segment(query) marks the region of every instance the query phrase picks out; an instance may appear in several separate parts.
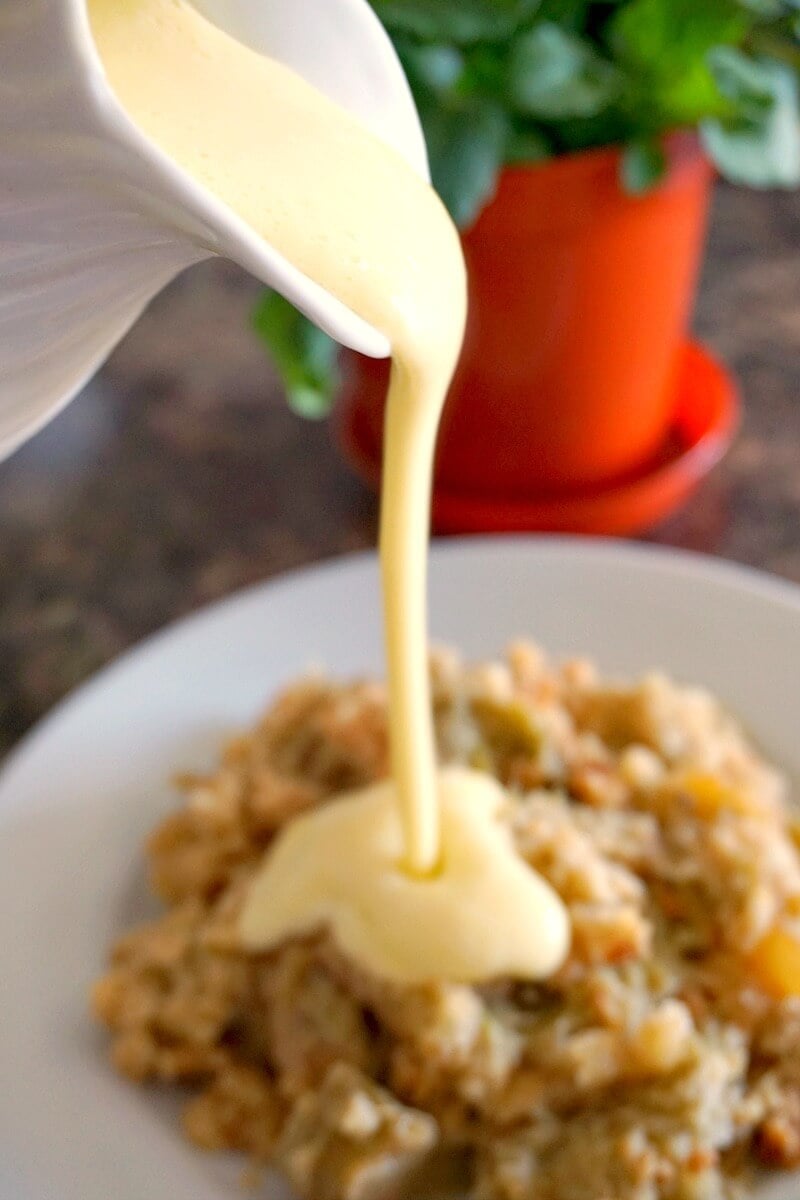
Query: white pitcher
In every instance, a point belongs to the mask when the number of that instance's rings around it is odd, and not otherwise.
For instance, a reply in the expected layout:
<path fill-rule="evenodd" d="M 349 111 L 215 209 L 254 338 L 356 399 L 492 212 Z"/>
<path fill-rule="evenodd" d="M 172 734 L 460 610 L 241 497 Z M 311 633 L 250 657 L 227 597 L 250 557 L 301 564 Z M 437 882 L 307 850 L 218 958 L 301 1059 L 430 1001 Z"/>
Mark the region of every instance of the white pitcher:
<path fill-rule="evenodd" d="M 0 0 L 0 460 L 9 454 L 61 409 L 96 369 L 155 294 L 188 265 L 215 255 L 231 258 L 284 295 L 340 342 L 378 358 L 390 352 L 385 338 L 300 273 L 229 209 L 142 134 L 118 101 L 107 82 L 92 39 L 85 0 Z M 387 35 L 365 0 L 193 0 L 203 14 L 238 40 L 285 63 L 358 117 L 428 178 L 424 140 L 406 81 Z"/>

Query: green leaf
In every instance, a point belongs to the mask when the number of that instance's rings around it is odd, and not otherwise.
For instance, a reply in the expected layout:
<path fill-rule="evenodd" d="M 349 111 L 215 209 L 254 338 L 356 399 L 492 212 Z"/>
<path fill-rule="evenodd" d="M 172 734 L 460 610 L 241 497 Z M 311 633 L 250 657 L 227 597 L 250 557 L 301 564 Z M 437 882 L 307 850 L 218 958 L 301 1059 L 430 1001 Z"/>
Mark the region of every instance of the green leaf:
<path fill-rule="evenodd" d="M 406 39 L 395 39 L 395 45 L 404 68 L 413 86 L 424 88 L 436 93 L 451 91 L 459 82 L 464 72 L 464 55 L 456 46 L 438 43 L 422 44 Z"/>
<path fill-rule="evenodd" d="M 638 121 L 635 116 L 629 117 L 615 105 L 593 117 L 572 119 L 549 126 L 547 131 L 552 134 L 554 143 L 560 153 L 573 153 L 586 149 L 622 145 L 638 136 L 653 137 L 659 130 L 659 126 L 652 122 L 650 114 L 640 114 Z"/>
<path fill-rule="evenodd" d="M 643 194 L 652 189 L 664 176 L 667 164 L 663 148 L 658 141 L 648 140 L 638 140 L 629 143 L 624 149 L 621 161 L 620 176 L 624 190 L 630 194 L 637 195 Z"/>
<path fill-rule="evenodd" d="M 427 140 L 433 183 L 458 226 L 463 229 L 472 223 L 482 207 L 493 195 L 499 171 L 503 163 L 510 129 L 509 118 L 502 108 L 490 102 L 466 103 L 450 108 L 439 105 L 421 108 L 421 115 Z"/>
<path fill-rule="evenodd" d="M 800 0 L 738 0 L 743 7 L 764 20 L 773 20 L 784 16 L 800 9 Z"/>
<path fill-rule="evenodd" d="M 563 30 L 553 23 L 542 22 L 520 36 L 512 48 L 509 69 L 509 88 L 511 102 L 519 112 L 545 120 L 562 120 L 567 118 L 594 116 L 610 104 L 619 90 L 619 77 L 611 64 L 600 56 L 591 43 Z"/>
<path fill-rule="evenodd" d="M 794 72 L 782 63 L 764 59 L 755 60 L 732 48 L 721 48 L 712 55 L 712 66 L 721 90 L 733 107 L 734 113 L 725 120 L 708 120 L 701 125 L 701 132 L 706 149 L 724 175 L 731 181 L 757 187 L 794 187 L 800 184 L 800 118 L 797 83 Z"/>
<path fill-rule="evenodd" d="M 780 17 L 785 11 L 783 0 L 739 0 L 740 5 L 744 8 L 760 17 L 768 18 Z"/>
<path fill-rule="evenodd" d="M 522 126 L 511 130 L 505 149 L 505 162 L 510 165 L 531 165 L 552 157 L 552 147 L 549 140 L 541 130 L 530 126 Z"/>
<path fill-rule="evenodd" d="M 702 62 L 706 54 L 714 46 L 736 43 L 742 39 L 752 23 L 752 19 L 737 0 L 631 0 L 617 8 L 608 28 L 609 41 L 617 57 L 628 66 L 656 77 L 668 77 Z"/>
<path fill-rule="evenodd" d="M 584 28 L 588 12 L 593 7 L 597 10 L 597 4 L 592 4 L 592 0 L 542 0 L 537 13 L 539 20 L 552 22 L 571 32 L 580 33 Z"/>
<path fill-rule="evenodd" d="M 510 36 L 521 23 L 530 17 L 537 7 L 539 0 L 372 0 L 373 7 L 390 32 L 410 34 L 425 42 L 452 42 L 467 44 L 483 40 L 500 41 Z"/>
<path fill-rule="evenodd" d="M 742 8 L 739 0 L 713 0 L 701 3 L 696 0 L 632 0 L 616 9 L 607 29 L 609 43 L 626 77 L 625 108 L 633 123 L 643 132 L 656 132 L 680 125 L 695 125 L 705 117 L 722 115 L 726 108 L 707 60 L 711 48 L 741 41 L 755 19 Z"/>
<path fill-rule="evenodd" d="M 482 43 L 468 49 L 465 55 L 465 67 L 459 89 L 464 97 L 482 98 L 491 100 L 503 107 L 507 108 L 507 63 L 508 53 L 506 44 L 499 45 Z"/>
<path fill-rule="evenodd" d="M 269 348 L 274 363 L 286 390 L 289 404 L 299 415 L 309 418 L 320 418 L 327 415 L 338 383 L 336 343 L 276 292 L 265 292 L 253 313 L 253 326 Z"/>
<path fill-rule="evenodd" d="M 709 54 L 708 63 L 720 92 L 735 108 L 737 117 L 757 121 L 771 110 L 775 104 L 777 80 L 771 63 L 766 65 L 749 57 L 737 49 L 728 47 L 718 47 Z"/>

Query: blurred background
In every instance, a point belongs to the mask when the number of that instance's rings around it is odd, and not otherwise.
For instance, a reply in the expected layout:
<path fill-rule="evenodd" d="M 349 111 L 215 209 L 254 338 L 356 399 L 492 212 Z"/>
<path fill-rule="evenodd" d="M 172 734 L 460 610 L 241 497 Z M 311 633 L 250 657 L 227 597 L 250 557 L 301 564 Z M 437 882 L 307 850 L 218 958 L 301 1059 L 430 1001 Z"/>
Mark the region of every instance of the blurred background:
<path fill-rule="evenodd" d="M 796 117 L 796 20 L 782 0 L 731 0 L 725 29 L 690 22 L 692 36 L 674 36 L 679 0 L 629 0 L 622 4 L 474 0 L 463 8 L 429 0 L 376 3 L 402 53 L 426 127 L 436 180 L 464 233 L 476 316 L 445 421 L 434 518 L 439 532 L 538 530 L 624 534 L 738 560 L 800 582 L 800 196 L 800 129 Z M 374 547 L 377 527 L 376 472 L 380 456 L 381 369 L 353 357 L 338 365 L 334 352 L 229 263 L 209 262 L 189 271 L 156 300 L 98 376 L 63 414 L 0 469 L 0 754 L 70 689 L 142 636 L 232 590 L 322 558 Z M 612 8 L 634 12 L 612 39 L 603 23 Z M 713 189 L 707 248 L 702 245 L 712 178 L 709 155 L 724 178 Z"/>

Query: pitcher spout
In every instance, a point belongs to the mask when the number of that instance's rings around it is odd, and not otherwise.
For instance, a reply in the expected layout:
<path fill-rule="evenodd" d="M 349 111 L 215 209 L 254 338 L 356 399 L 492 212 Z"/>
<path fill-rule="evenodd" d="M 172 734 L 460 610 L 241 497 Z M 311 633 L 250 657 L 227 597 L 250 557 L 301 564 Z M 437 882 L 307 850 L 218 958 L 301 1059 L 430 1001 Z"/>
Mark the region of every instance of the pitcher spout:
<path fill-rule="evenodd" d="M 212 256 L 226 256 L 283 294 L 338 341 L 377 358 L 390 352 L 385 338 L 308 279 L 270 247 L 249 226 L 148 139 L 122 107 L 108 83 L 93 40 L 85 0 L 5 0 L 0 15 L 0 458 L 5 457 L 52 418 L 86 382 L 156 294 L 186 267 Z M 418 173 L 428 175 L 424 142 L 405 78 L 388 39 L 365 0 L 196 0 L 201 13 L 242 42 L 285 63 L 358 117 L 403 154 Z"/>

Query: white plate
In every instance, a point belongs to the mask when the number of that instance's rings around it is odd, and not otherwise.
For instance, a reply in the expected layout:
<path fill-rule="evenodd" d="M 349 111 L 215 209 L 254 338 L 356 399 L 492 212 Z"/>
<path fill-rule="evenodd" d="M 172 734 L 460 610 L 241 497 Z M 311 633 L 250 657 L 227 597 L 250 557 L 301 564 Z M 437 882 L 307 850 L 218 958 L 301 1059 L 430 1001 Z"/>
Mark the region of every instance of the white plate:
<path fill-rule="evenodd" d="M 276 688 L 314 663 L 339 674 L 382 669 L 376 565 L 371 556 L 326 565 L 243 593 L 162 633 L 109 668 L 54 712 L 10 759 L 0 780 L 0 1194 L 14 1200 L 217 1200 L 240 1195 L 231 1160 L 203 1155 L 183 1146 L 169 1103 L 119 1081 L 105 1064 L 103 1040 L 86 1017 L 86 993 L 112 936 L 147 912 L 139 849 L 144 834 L 173 801 L 165 781 L 175 769 L 208 763 L 225 734 L 255 717 Z M 800 776 L 800 589 L 699 558 L 611 543 L 500 539 L 454 542 L 435 547 L 430 571 L 433 636 L 461 646 L 472 656 L 490 655 L 519 634 L 533 635 L 555 653 L 590 653 L 610 672 L 638 673 L 655 664 L 711 688 L 744 718 L 768 752 Z M 797 1187 L 779 1187 L 774 1196 L 797 1196 Z"/>

